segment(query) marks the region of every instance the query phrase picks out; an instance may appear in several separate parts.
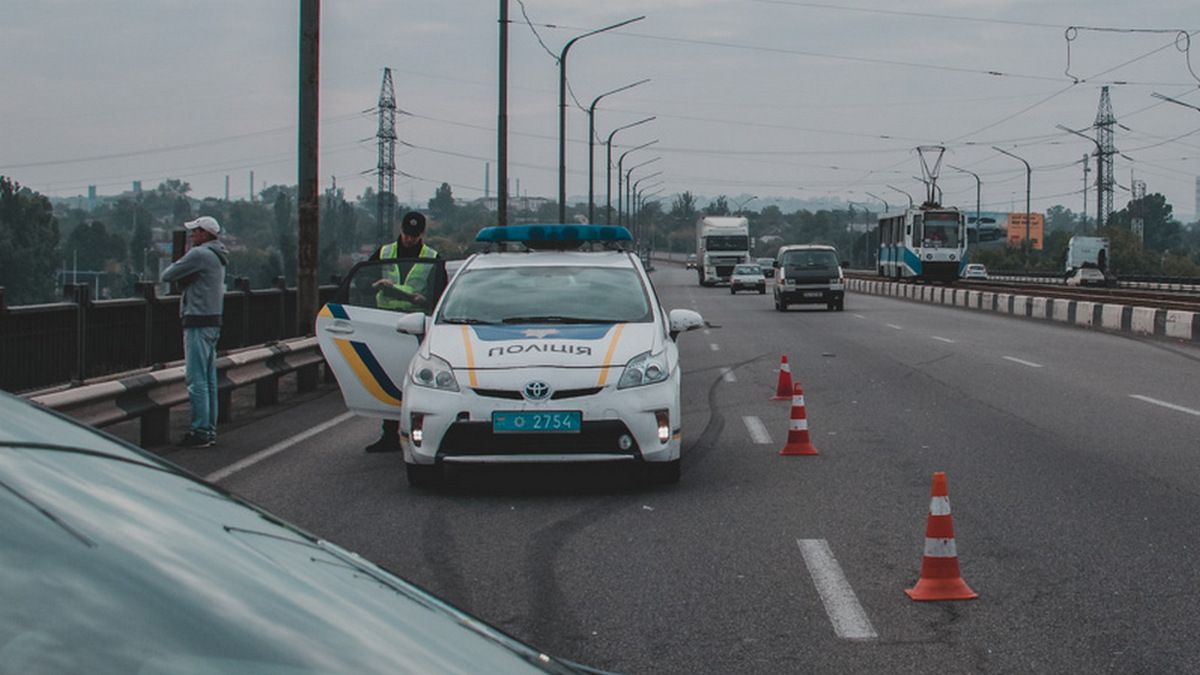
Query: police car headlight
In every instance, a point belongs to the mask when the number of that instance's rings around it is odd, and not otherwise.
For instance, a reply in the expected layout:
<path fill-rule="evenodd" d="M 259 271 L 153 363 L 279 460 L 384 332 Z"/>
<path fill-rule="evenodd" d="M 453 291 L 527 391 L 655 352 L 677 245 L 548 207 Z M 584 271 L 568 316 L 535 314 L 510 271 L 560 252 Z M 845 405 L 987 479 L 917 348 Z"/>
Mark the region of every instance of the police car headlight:
<path fill-rule="evenodd" d="M 418 355 L 413 358 L 410 374 L 413 383 L 417 385 L 440 390 L 459 392 L 459 387 L 450 364 L 439 357 L 432 355 L 425 357 Z"/>
<path fill-rule="evenodd" d="M 651 384 L 667 380 L 669 373 L 664 355 L 652 356 L 650 352 L 645 352 L 634 357 L 626 364 L 624 372 L 617 387 L 623 389 Z"/>

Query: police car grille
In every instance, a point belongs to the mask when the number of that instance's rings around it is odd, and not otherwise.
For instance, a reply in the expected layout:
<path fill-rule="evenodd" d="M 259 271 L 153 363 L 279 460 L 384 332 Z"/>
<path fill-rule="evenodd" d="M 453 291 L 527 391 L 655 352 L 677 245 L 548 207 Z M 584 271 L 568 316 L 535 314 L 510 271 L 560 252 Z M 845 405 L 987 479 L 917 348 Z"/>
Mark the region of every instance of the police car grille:
<path fill-rule="evenodd" d="M 603 388 L 601 387 L 589 387 L 591 388 L 570 389 L 558 390 L 552 393 L 550 400 L 560 400 L 593 395 L 600 392 Z M 489 389 L 475 388 L 474 393 L 479 396 L 512 400 L 523 400 L 522 392 L 515 390 Z"/>
<path fill-rule="evenodd" d="M 632 436 L 624 423 L 618 420 L 600 420 L 596 421 L 583 421 L 581 433 L 554 434 L 550 433 L 492 433 L 492 422 L 454 422 L 443 437 L 438 454 L 458 456 L 518 454 L 534 455 L 539 454 L 625 454 L 635 457 L 640 454 L 635 440 L 630 450 L 620 450 L 617 440 L 623 435 Z"/>

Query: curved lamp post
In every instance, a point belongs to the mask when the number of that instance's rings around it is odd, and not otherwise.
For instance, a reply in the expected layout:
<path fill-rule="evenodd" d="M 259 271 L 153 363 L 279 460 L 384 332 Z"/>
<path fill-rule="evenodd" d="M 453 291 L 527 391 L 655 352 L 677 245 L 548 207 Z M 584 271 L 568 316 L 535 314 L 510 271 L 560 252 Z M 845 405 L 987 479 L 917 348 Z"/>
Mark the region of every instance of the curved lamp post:
<path fill-rule="evenodd" d="M 913 199 L 911 195 L 905 191 L 902 190 L 891 185 L 887 185 L 885 186 L 904 195 L 908 198 L 909 204 L 909 208 L 912 208 L 914 205 Z"/>
<path fill-rule="evenodd" d="M 645 18 L 641 16 L 584 33 L 575 37 L 568 41 L 560 52 L 559 61 L 560 78 L 559 101 L 559 222 L 565 222 L 566 176 L 565 141 L 566 128 L 566 72 L 568 51 L 575 43 L 584 38 L 621 27 Z"/>
<path fill-rule="evenodd" d="M 622 188 L 623 162 L 624 158 L 629 154 L 638 150 L 648 147 L 657 143 L 658 139 L 651 141 L 629 149 L 620 155 L 617 164 L 618 171 L 617 172 L 618 216 L 618 224 L 621 224 L 622 204 L 623 193 Z"/>
<path fill-rule="evenodd" d="M 1032 248 L 1032 242 L 1030 241 L 1031 223 L 1030 195 L 1031 187 L 1031 168 L 1028 162 L 1012 153 L 995 146 L 991 148 L 1005 155 L 1009 156 L 1022 162 L 1026 168 L 1026 225 L 1025 242 Z"/>
<path fill-rule="evenodd" d="M 632 88 L 650 81 L 648 78 L 598 95 L 592 102 L 588 110 L 588 121 L 589 125 L 588 140 L 588 223 L 594 223 L 594 146 L 595 136 L 594 117 L 597 104 L 604 97 Z"/>
<path fill-rule="evenodd" d="M 652 116 L 617 128 L 608 135 L 606 143 L 607 150 L 606 191 L 606 224 L 611 224 L 611 193 L 612 189 L 611 180 L 611 170 L 613 165 L 612 158 L 612 141 L 617 132 L 657 119 Z"/>

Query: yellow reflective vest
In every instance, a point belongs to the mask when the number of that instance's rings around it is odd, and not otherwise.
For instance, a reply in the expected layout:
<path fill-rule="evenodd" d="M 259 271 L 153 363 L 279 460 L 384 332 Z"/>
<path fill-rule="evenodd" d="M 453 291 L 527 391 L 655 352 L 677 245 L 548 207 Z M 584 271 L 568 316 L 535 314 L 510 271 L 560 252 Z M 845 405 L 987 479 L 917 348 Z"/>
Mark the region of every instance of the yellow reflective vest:
<path fill-rule="evenodd" d="M 433 265 L 422 263 L 414 263 L 402 280 L 400 266 L 394 265 L 387 269 L 385 273 L 392 282 L 394 288 L 410 296 L 417 294 L 425 295 L 434 269 Z M 404 312 L 424 311 L 425 305 L 408 298 L 398 298 L 389 296 L 381 289 L 376 296 L 376 304 L 378 308 Z M 380 248 L 380 260 L 397 259 L 398 246 L 396 242 L 392 242 Z M 437 258 L 437 252 L 423 243 L 419 254 L 419 258 Z"/>

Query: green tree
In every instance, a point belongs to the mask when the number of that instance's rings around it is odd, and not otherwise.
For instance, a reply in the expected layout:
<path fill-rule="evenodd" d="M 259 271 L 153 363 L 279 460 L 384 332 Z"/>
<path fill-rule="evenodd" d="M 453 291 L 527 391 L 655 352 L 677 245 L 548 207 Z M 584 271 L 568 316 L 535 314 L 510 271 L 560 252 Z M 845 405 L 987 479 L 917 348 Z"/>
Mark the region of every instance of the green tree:
<path fill-rule="evenodd" d="M 6 288 L 6 302 L 16 305 L 48 301 L 54 295 L 54 273 L 60 261 L 56 251 L 59 241 L 58 223 L 54 215 L 52 205 L 46 197 L 22 187 L 10 178 L 0 176 L 0 285 Z"/>
<path fill-rule="evenodd" d="M 673 201 L 670 216 L 672 224 L 675 228 L 688 228 L 692 227 L 697 219 L 698 213 L 694 196 L 688 190 L 675 197 Z"/>
<path fill-rule="evenodd" d="M 451 186 L 447 183 L 443 183 L 436 189 L 434 197 L 429 200 L 428 204 L 430 212 L 433 218 L 440 220 L 448 219 L 453 213 L 456 207 L 452 192 Z"/>
<path fill-rule="evenodd" d="M 706 216 L 726 216 L 730 215 L 728 201 L 725 195 L 720 195 L 707 206 L 703 209 Z"/>
<path fill-rule="evenodd" d="M 1161 193 L 1155 193 L 1138 200 L 1132 200 L 1126 208 L 1114 213 L 1110 225 L 1127 229 L 1132 229 L 1132 222 L 1135 217 L 1140 217 L 1143 222 L 1143 242 L 1145 250 L 1162 253 L 1181 247 L 1183 239 L 1182 224 L 1172 217 L 1173 208 Z"/>
<path fill-rule="evenodd" d="M 128 249 L 125 239 L 118 234 L 109 232 L 107 227 L 102 221 L 94 220 L 73 230 L 64 245 L 64 255 L 77 269 L 89 271 L 103 271 L 113 263 L 121 264 L 127 261 Z"/>

